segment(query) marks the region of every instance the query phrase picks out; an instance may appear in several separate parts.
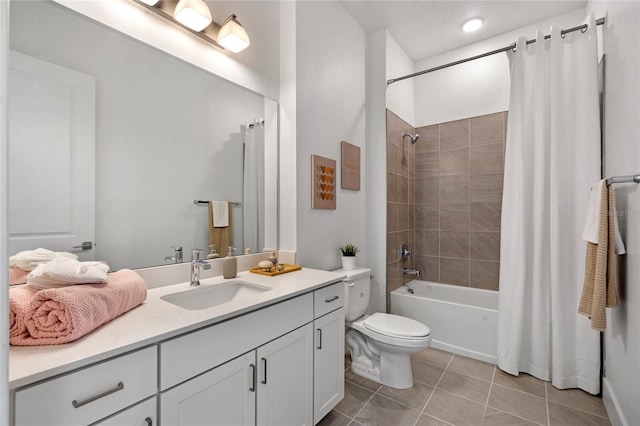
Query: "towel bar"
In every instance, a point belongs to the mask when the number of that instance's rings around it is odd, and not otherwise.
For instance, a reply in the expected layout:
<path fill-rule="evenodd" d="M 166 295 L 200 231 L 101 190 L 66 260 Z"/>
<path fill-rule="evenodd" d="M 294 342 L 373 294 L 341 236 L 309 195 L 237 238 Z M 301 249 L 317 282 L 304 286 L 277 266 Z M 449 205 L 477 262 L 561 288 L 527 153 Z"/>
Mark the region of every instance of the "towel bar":
<path fill-rule="evenodd" d="M 195 200 L 192 202 L 196 205 L 208 205 L 209 202 L 207 201 L 199 200 Z M 230 202 L 230 204 L 234 207 L 241 207 L 243 203 L 239 202 Z"/>
<path fill-rule="evenodd" d="M 616 176 L 606 179 L 606 183 L 608 186 L 612 184 L 619 183 L 640 183 L 640 174 L 635 174 L 637 175 L 621 176 Z"/>

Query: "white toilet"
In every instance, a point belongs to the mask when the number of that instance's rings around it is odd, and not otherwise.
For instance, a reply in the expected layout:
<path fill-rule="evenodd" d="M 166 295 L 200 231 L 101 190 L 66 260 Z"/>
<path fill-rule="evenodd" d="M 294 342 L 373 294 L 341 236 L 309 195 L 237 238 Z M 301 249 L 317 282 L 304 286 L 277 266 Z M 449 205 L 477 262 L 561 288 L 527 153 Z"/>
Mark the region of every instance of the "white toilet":
<path fill-rule="evenodd" d="M 339 270 L 347 276 L 345 280 L 346 290 L 345 310 L 346 332 L 346 344 L 352 359 L 351 369 L 355 374 L 384 385 L 398 389 L 406 389 L 414 386 L 410 359 L 410 354 L 422 351 L 431 345 L 431 330 L 425 325 L 417 321 L 397 315 L 383 313 L 365 314 L 369 305 L 371 269 L 361 268 L 349 271 Z"/>

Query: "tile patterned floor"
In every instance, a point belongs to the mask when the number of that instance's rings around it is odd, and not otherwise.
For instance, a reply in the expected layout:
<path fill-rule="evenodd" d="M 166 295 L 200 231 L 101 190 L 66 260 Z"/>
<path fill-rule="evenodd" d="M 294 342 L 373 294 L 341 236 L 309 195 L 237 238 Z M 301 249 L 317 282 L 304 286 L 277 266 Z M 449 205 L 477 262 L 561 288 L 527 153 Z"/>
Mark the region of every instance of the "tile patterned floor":
<path fill-rule="evenodd" d="M 525 374 L 515 377 L 502 372 L 494 365 L 430 348 L 412 357 L 415 387 L 407 390 L 398 390 L 386 387 L 355 375 L 351 372 L 347 358 L 345 376 L 345 396 L 342 402 L 320 422 L 320 426 L 365 425 L 421 426 L 470 425 L 538 425 L 555 426 L 610 425 L 602 400 L 580 390 L 559 390 L 547 383 Z"/>

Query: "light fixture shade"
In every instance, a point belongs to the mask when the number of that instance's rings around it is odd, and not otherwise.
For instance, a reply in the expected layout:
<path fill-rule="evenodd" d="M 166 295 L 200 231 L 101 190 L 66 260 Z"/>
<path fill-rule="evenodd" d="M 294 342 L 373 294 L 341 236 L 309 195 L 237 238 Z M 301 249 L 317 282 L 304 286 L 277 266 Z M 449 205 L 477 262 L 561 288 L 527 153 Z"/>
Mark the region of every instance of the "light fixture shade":
<path fill-rule="evenodd" d="M 243 27 L 237 20 L 237 16 L 232 14 L 227 19 L 219 31 L 217 40 L 220 45 L 229 50 L 235 53 L 240 52 L 250 45 L 250 40 L 246 31 Z"/>
<path fill-rule="evenodd" d="M 150 6 L 154 6 L 160 1 L 158 0 L 139 0 L 146 4 Z"/>
<path fill-rule="evenodd" d="M 195 31 L 201 31 L 207 27 L 212 22 L 212 18 L 210 10 L 203 0 L 180 0 L 177 5 L 174 11 L 174 17 L 178 22 Z"/>

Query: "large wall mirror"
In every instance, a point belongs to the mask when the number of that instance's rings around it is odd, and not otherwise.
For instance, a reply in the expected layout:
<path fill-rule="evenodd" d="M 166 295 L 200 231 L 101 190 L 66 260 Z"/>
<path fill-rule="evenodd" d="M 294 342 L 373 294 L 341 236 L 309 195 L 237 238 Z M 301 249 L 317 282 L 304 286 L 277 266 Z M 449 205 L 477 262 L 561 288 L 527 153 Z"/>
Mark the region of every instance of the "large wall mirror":
<path fill-rule="evenodd" d="M 277 248 L 277 150 L 277 103 L 140 42 L 51 1 L 15 1 L 10 8 L 9 133 L 9 253 L 40 247 L 77 253 L 83 259 L 106 260 L 114 270 L 166 264 L 165 257 L 173 254 L 172 246 L 183 246 L 185 262 L 192 248 L 208 249 L 210 224 L 208 206 L 193 201 L 219 200 L 232 202 L 230 230 L 239 253 Z M 93 243 L 90 250 L 78 248 L 84 240 Z M 226 247 L 217 247 L 219 253 L 226 255 Z"/>

